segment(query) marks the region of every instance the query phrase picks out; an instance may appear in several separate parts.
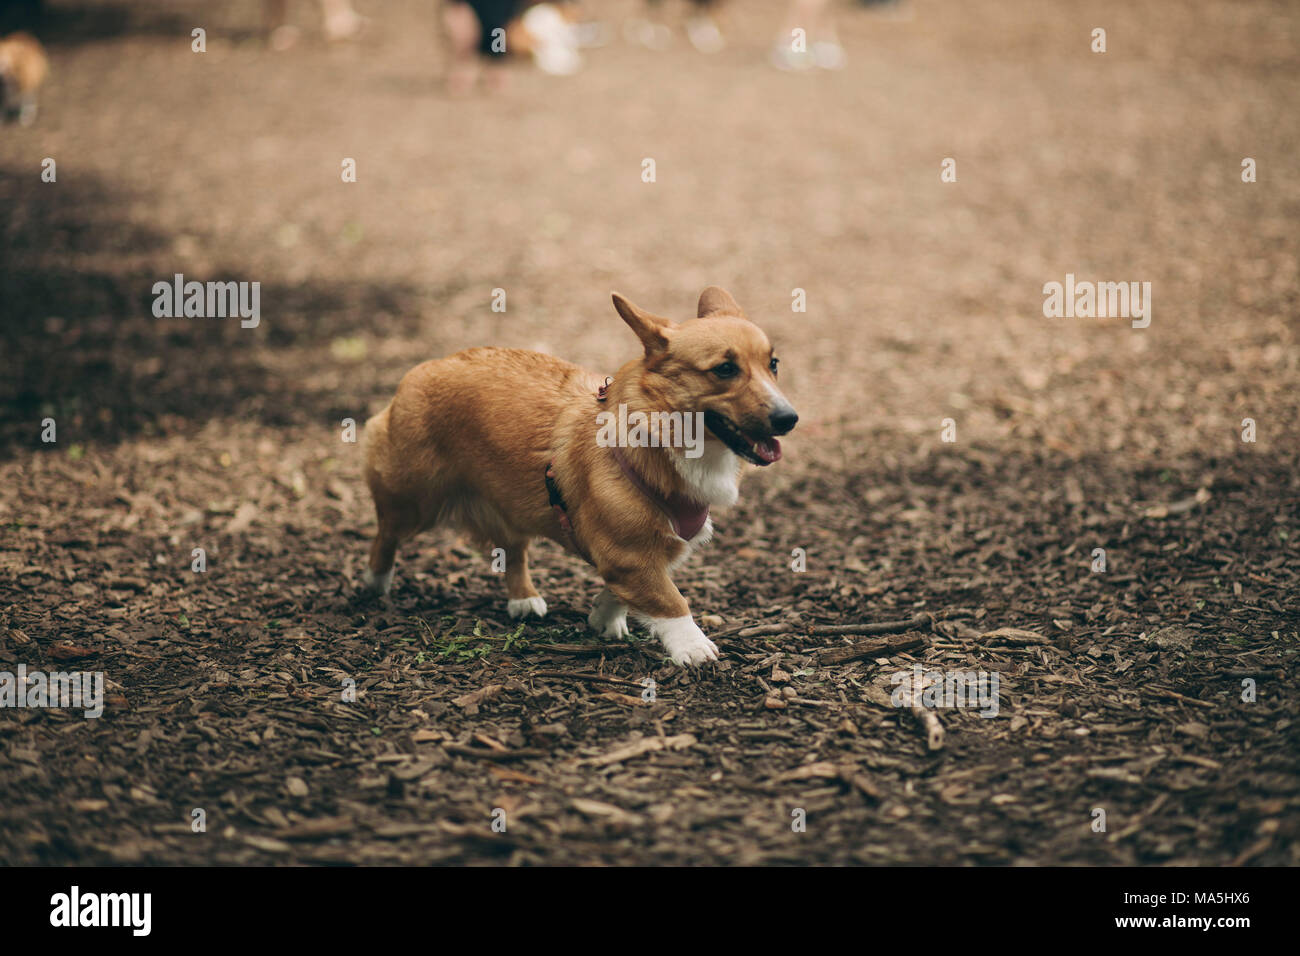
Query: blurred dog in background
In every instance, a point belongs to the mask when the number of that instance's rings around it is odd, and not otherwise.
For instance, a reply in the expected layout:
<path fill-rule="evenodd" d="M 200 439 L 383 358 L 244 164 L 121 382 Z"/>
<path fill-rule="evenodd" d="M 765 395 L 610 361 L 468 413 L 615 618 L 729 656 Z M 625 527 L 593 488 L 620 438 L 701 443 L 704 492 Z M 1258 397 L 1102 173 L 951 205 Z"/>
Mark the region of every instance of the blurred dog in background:
<path fill-rule="evenodd" d="M 48 60 L 40 43 L 30 34 L 17 32 L 0 39 L 0 112 L 6 122 L 16 121 L 25 127 L 34 122 L 37 114 L 37 91 L 48 75 Z"/>
<path fill-rule="evenodd" d="M 572 75 L 582 67 L 581 47 L 601 45 L 604 39 L 599 24 L 580 23 L 578 4 L 564 0 L 541 2 L 537 0 L 447 0 L 442 7 L 443 26 L 452 49 L 446 83 L 453 93 L 463 94 L 473 88 L 478 79 L 480 64 L 499 67 L 511 56 L 529 56 L 540 70 L 551 75 Z M 487 71 L 488 84 L 497 87 L 504 85 L 505 74 L 497 68 Z"/>

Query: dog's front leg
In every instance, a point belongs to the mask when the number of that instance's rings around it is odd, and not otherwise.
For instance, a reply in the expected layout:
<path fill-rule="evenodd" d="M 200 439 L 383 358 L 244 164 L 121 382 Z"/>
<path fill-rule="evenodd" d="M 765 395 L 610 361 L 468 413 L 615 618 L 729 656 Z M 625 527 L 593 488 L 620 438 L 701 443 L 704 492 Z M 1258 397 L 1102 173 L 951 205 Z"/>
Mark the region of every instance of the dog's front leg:
<path fill-rule="evenodd" d="M 620 639 L 629 635 L 630 631 L 627 622 L 627 606 L 620 601 L 609 588 L 604 587 L 594 603 L 588 619 L 589 626 L 608 639 Z"/>
<path fill-rule="evenodd" d="M 671 659 L 678 665 L 696 665 L 718 660 L 718 648 L 704 634 L 692 618 L 688 604 L 664 570 L 655 571 L 643 570 L 635 574 L 602 573 L 606 580 L 608 592 L 648 626 L 652 635 L 662 643 Z"/>

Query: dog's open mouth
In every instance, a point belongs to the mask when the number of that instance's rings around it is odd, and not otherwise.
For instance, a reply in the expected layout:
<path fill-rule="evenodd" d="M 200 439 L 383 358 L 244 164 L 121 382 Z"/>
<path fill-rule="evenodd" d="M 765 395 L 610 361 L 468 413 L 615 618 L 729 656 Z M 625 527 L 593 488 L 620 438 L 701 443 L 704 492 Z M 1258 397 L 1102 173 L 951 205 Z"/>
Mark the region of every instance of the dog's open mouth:
<path fill-rule="evenodd" d="M 704 412 L 704 422 L 709 431 L 738 455 L 757 465 L 766 466 L 780 459 L 782 454 L 779 440 L 772 436 L 760 438 L 750 438 L 726 417 L 716 412 L 709 410 Z"/>

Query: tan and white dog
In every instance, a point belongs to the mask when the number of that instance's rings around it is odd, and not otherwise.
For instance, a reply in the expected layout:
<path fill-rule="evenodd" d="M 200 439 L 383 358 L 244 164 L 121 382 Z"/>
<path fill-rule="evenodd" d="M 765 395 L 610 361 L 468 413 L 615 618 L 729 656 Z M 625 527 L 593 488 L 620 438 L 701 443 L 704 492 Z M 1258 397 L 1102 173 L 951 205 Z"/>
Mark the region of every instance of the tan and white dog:
<path fill-rule="evenodd" d="M 25 127 L 34 122 L 37 112 L 37 92 L 48 74 L 48 60 L 40 43 L 31 34 L 16 32 L 0 39 L 0 117 L 9 122 L 16 120 Z"/>
<path fill-rule="evenodd" d="M 365 473 L 377 510 L 378 532 L 369 553 L 365 582 L 380 593 L 388 592 L 398 543 L 442 523 L 467 531 L 485 546 L 504 549 L 509 615 L 546 614 L 546 605 L 530 579 L 527 550 L 534 537 L 552 538 L 591 563 L 606 583 L 589 616 L 590 625 L 610 639 L 628 634 L 628 614 L 645 623 L 678 665 L 717 660 L 717 648 L 693 621 L 688 604 L 670 578 L 672 571 L 713 534 L 708 508 L 734 504 L 744 461 L 766 466 L 782 457 L 778 436 L 791 431 L 799 417 L 777 386 L 777 359 L 767 337 L 724 290 L 710 286 L 700 297 L 696 318 L 679 323 L 647 313 L 615 293 L 614 307 L 644 345 L 644 356 L 620 367 L 612 381 L 549 355 L 514 349 L 476 348 L 418 365 L 404 376 L 391 403 L 366 423 Z M 640 413 L 666 423 L 673 412 L 703 424 L 701 440 L 692 450 L 679 442 L 609 441 L 608 416 Z"/>

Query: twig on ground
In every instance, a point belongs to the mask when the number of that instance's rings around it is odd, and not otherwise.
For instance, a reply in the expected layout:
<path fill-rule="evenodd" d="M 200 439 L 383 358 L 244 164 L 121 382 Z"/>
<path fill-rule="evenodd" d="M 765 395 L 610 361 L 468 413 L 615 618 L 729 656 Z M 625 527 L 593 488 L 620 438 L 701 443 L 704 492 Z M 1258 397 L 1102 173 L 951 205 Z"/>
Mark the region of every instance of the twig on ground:
<path fill-rule="evenodd" d="M 895 633 L 921 627 L 930 627 L 935 619 L 930 613 L 921 612 L 906 620 L 864 624 L 823 625 L 813 624 L 804 625 L 789 621 L 745 627 L 720 633 L 718 637 L 736 634 L 742 638 L 798 633 L 812 636 L 835 635 L 861 635 L 866 636 Z"/>
<path fill-rule="evenodd" d="M 818 663 L 823 666 L 843 663 L 870 657 L 880 657 L 891 656 L 902 651 L 914 649 L 926 645 L 926 638 L 922 636 L 903 636 L 881 641 L 864 641 L 842 647 L 823 648 L 818 651 Z"/>
<path fill-rule="evenodd" d="M 943 727 L 933 709 L 925 706 L 921 701 L 922 688 L 920 685 L 923 678 L 917 676 L 907 678 L 900 686 L 902 706 L 907 707 L 926 735 L 928 750 L 935 751 L 941 749 L 944 744 L 945 736 Z"/>
<path fill-rule="evenodd" d="M 926 734 L 928 748 L 932 751 L 943 748 L 945 739 L 944 728 L 933 710 L 922 706 L 912 706 L 911 713 L 922 726 Z"/>
<path fill-rule="evenodd" d="M 1052 643 L 1052 638 L 1026 629 L 1007 627 L 1002 627 L 979 634 L 978 639 L 982 641 L 1012 645 L 1043 645 Z"/>
<path fill-rule="evenodd" d="M 1212 709 L 1218 706 L 1214 703 L 1209 701 L 1205 701 L 1190 697 L 1171 690 L 1157 687 L 1148 686 L 1144 690 L 1159 697 L 1176 700 L 1193 705 Z"/>
<path fill-rule="evenodd" d="M 507 761 L 546 756 L 547 752 L 542 750 L 529 748 L 502 751 L 487 749 L 474 748 L 452 744 L 448 744 L 443 746 L 447 752 L 454 755 L 493 761 Z"/>
<path fill-rule="evenodd" d="M 642 688 L 642 684 L 635 681 L 596 674 L 582 673 L 568 673 L 561 671 L 532 671 L 522 676 L 529 677 L 541 677 L 585 681 L 601 682 L 631 687 Z"/>
<path fill-rule="evenodd" d="M 810 632 L 815 636 L 832 635 L 862 635 L 867 636 L 896 633 L 932 625 L 934 618 L 929 612 L 919 612 L 910 619 L 872 624 L 815 625 Z"/>
<path fill-rule="evenodd" d="M 603 654 L 627 652 L 634 649 L 633 645 L 623 644 L 533 644 L 533 648 L 538 650 L 582 656 L 595 656 Z"/>

